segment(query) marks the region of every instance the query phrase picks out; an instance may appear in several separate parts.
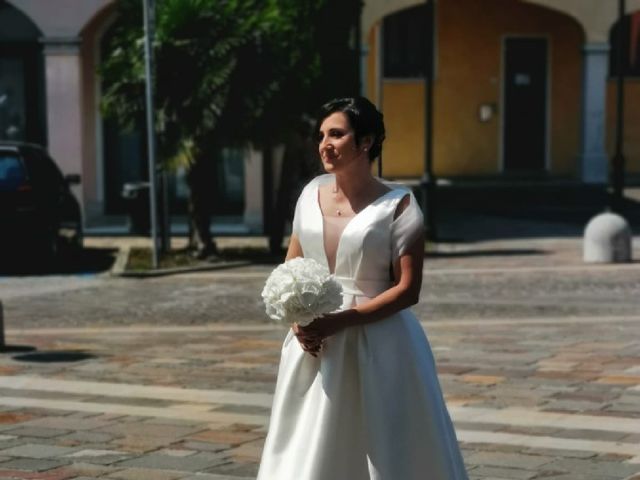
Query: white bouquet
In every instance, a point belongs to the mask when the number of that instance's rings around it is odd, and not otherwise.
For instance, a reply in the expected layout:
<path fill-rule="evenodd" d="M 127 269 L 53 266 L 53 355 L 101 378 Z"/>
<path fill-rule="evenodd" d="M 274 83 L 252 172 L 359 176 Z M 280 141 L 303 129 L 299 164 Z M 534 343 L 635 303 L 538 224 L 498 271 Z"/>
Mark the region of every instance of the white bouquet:
<path fill-rule="evenodd" d="M 313 259 L 298 257 L 285 262 L 274 269 L 267 280 L 262 293 L 267 315 L 272 319 L 285 324 L 296 323 L 302 326 L 308 325 L 315 317 L 338 309 L 342 303 L 342 288 L 338 281 L 329 273 L 328 269 Z"/>

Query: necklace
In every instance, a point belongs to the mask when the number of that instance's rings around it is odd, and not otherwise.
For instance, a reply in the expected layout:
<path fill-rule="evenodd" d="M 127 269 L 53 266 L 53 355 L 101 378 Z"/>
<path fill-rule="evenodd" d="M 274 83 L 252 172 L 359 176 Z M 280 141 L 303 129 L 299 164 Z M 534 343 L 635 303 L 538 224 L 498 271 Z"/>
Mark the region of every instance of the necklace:
<path fill-rule="evenodd" d="M 335 183 L 332 187 L 332 192 L 334 195 L 334 200 L 337 204 L 337 200 L 336 198 L 338 191 L 337 186 Z M 336 207 L 336 212 L 337 216 L 342 216 L 342 213 L 340 209 Z"/>

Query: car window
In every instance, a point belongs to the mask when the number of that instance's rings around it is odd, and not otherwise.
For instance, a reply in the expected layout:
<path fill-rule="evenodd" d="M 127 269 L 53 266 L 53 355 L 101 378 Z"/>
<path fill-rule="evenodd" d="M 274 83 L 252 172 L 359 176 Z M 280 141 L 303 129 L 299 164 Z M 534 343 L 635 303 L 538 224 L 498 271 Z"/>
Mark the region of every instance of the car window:
<path fill-rule="evenodd" d="M 16 189 L 25 182 L 26 174 L 23 164 L 17 153 L 0 151 L 0 190 L 14 190 Z"/>

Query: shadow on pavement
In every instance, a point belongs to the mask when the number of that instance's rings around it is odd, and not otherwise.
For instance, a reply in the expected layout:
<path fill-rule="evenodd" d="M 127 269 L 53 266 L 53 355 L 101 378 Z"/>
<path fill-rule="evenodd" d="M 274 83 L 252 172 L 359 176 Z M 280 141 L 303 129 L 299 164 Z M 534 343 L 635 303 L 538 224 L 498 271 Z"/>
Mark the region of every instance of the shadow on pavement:
<path fill-rule="evenodd" d="M 11 358 L 16 361 L 38 363 L 55 363 L 76 362 L 96 358 L 95 355 L 82 351 L 36 351 L 14 356 Z"/>
<path fill-rule="evenodd" d="M 542 184 L 524 183 L 520 185 L 475 183 L 439 187 L 436 195 L 435 213 L 439 238 L 456 238 L 460 243 L 476 241 L 527 238 L 554 237 L 581 237 L 588 222 L 595 216 L 608 210 L 612 199 L 604 188 L 570 184 Z M 616 209 L 627 221 L 635 235 L 640 234 L 640 200 L 627 195 Z M 634 189 L 634 197 L 638 196 L 638 189 Z"/>
<path fill-rule="evenodd" d="M 277 265 L 283 262 L 286 254 L 286 250 L 282 248 L 280 252 L 272 253 L 264 248 L 243 247 L 241 248 L 226 248 L 221 256 L 226 260 L 229 261 L 239 260 L 248 261 L 252 264 L 257 265 Z"/>
<path fill-rule="evenodd" d="M 35 255 L 24 252 L 14 252 L 10 255 L 6 253 L 0 260 L 0 275 L 44 275 L 67 274 L 95 274 L 108 271 L 114 263 L 117 253 L 117 249 L 105 248 L 83 248 L 82 250 L 74 253 L 68 252 L 61 254 L 58 258 L 48 261 L 38 261 Z"/>

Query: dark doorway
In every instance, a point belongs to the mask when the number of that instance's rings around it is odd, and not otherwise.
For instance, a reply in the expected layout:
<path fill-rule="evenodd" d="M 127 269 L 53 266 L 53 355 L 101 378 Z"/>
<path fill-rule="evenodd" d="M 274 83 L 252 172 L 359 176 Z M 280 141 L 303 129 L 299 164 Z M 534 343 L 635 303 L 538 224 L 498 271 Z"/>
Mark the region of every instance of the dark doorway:
<path fill-rule="evenodd" d="M 507 38 L 505 42 L 504 65 L 504 110 L 503 145 L 504 171 L 510 173 L 539 173 L 545 171 L 547 146 L 546 138 L 547 124 L 547 63 L 548 49 L 547 40 L 543 38 Z"/>
<path fill-rule="evenodd" d="M 44 85 L 44 64 L 41 45 L 38 40 L 43 35 L 28 17 L 10 5 L 0 1 L 0 140 L 27 141 L 46 145 Z"/>

